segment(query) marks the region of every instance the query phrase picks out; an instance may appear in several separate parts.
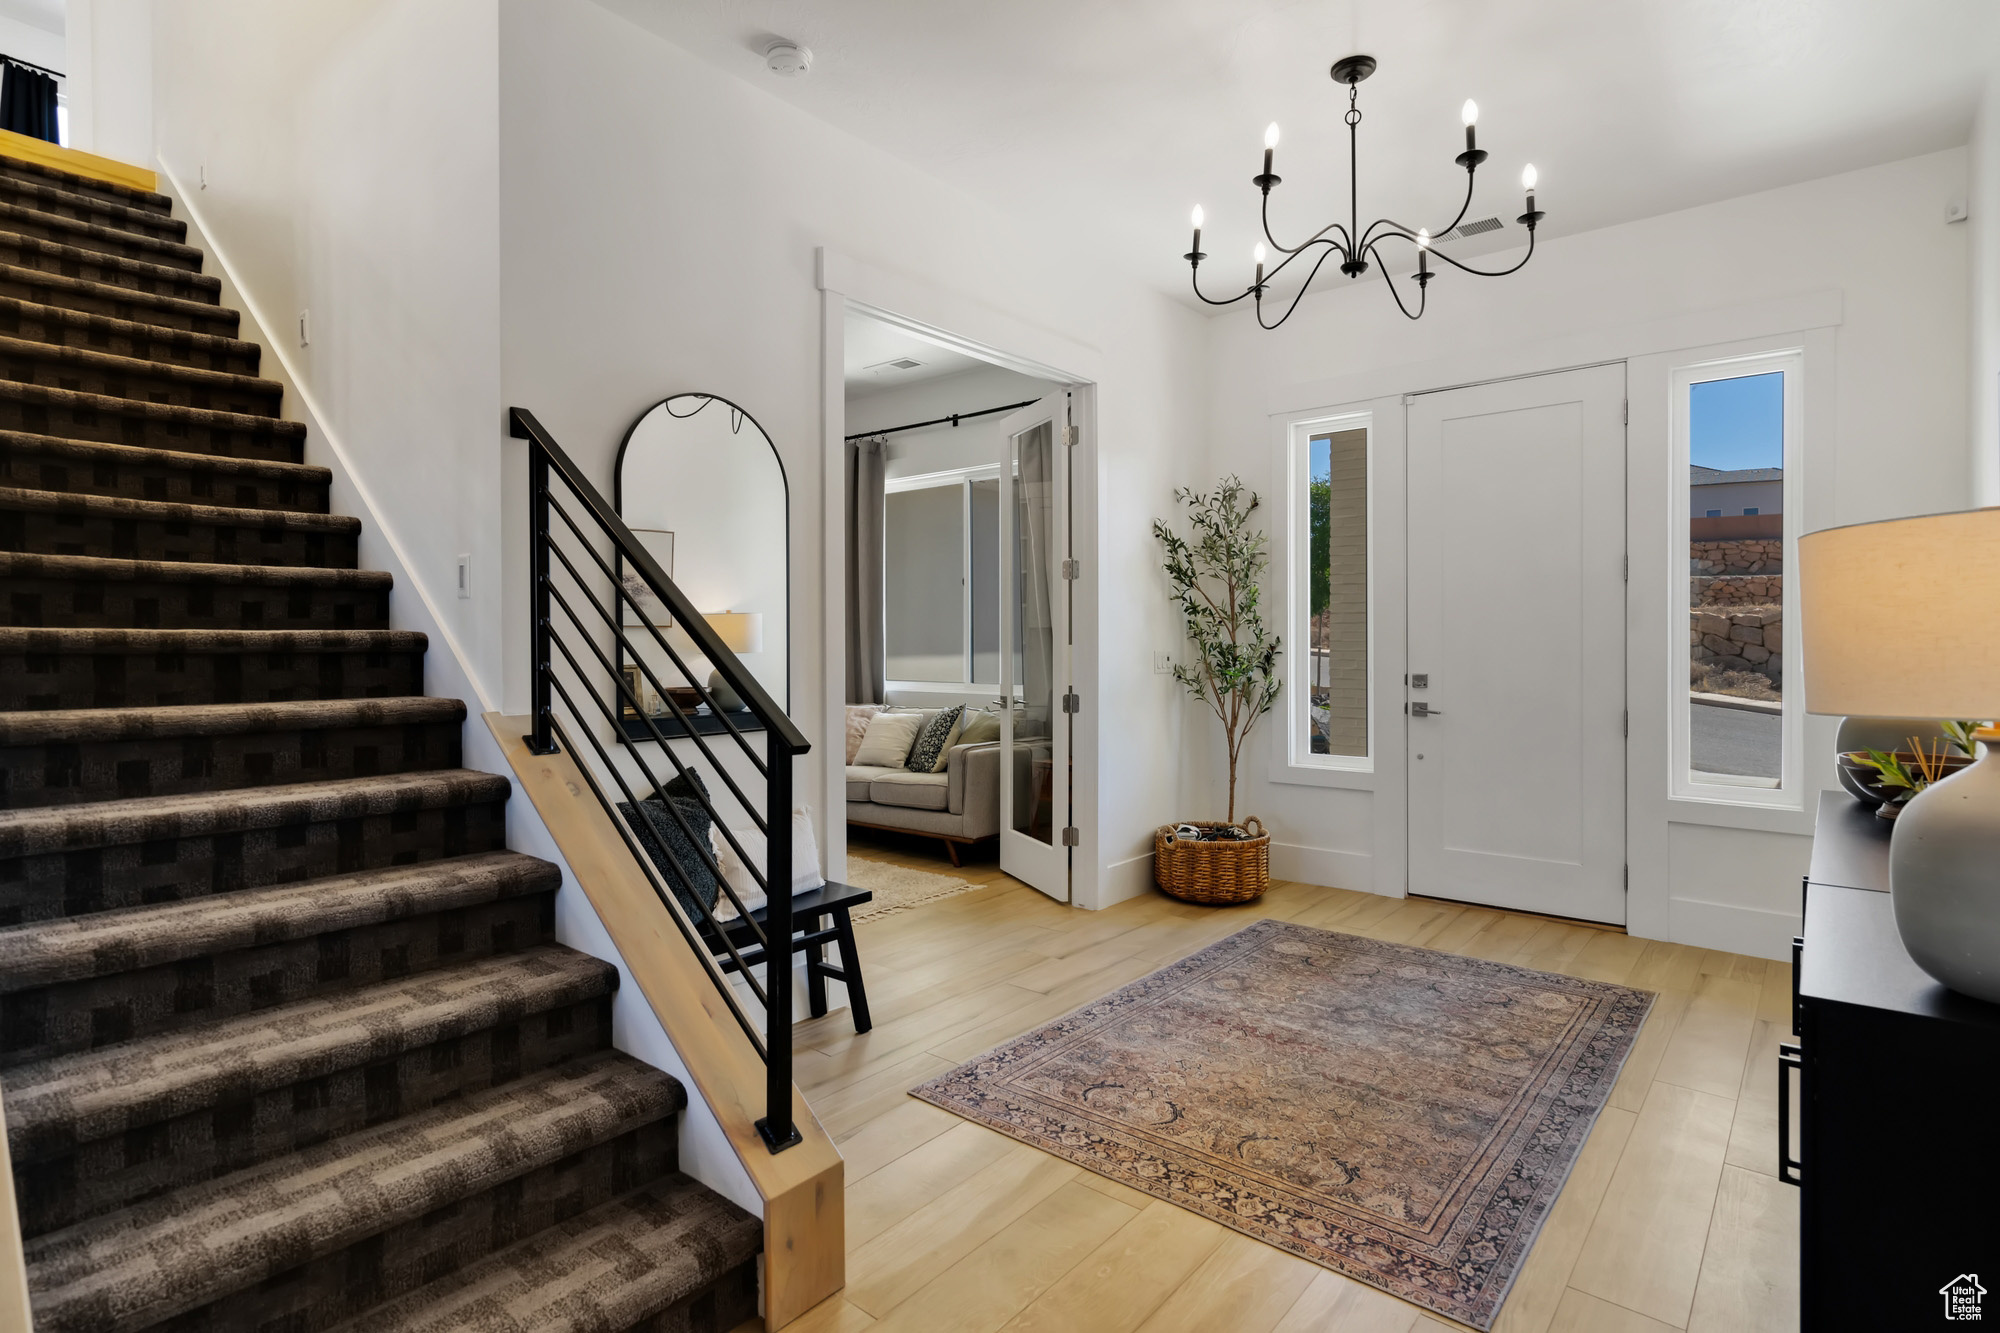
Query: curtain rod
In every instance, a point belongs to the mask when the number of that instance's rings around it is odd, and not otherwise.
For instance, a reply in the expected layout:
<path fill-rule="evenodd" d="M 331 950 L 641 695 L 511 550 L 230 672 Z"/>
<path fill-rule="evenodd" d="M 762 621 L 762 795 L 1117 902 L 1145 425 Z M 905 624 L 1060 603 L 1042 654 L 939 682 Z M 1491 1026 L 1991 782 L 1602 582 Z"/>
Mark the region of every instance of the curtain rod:
<path fill-rule="evenodd" d="M 948 423 L 955 428 L 960 421 L 1013 410 L 1040 401 L 1040 399 L 1032 399 L 991 408 L 962 413 L 955 413 L 931 420 L 853 434 L 843 437 L 849 442 L 893 434 Z"/>
<path fill-rule="evenodd" d="M 67 76 L 58 71 L 0 52 L 0 61 L 21 66 L 28 69 L 64 80 Z"/>

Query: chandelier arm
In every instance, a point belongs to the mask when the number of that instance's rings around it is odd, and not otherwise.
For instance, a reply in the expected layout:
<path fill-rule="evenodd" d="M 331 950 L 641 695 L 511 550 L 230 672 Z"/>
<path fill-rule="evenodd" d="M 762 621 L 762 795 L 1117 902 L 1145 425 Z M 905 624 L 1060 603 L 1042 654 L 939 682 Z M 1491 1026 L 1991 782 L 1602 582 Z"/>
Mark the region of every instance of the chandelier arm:
<path fill-rule="evenodd" d="M 1382 258 L 1375 246 L 1371 245 L 1368 251 L 1381 266 L 1384 278 L 1399 309 L 1404 316 L 1413 321 L 1420 319 L 1427 303 L 1427 285 L 1420 286 L 1420 299 L 1416 312 L 1412 313 L 1402 300 L 1388 265 Z"/>
<path fill-rule="evenodd" d="M 1303 254 L 1315 244 L 1323 244 L 1330 247 L 1312 267 L 1315 274 L 1319 265 L 1334 254 L 1341 254 L 1344 258 L 1348 255 L 1345 246 L 1329 238 L 1320 237 L 1308 242 L 1297 250 L 1290 253 L 1266 274 L 1267 285 L 1292 262 Z M 1308 284 L 1312 281 L 1310 274 L 1306 280 Z"/>
<path fill-rule="evenodd" d="M 1263 231 L 1267 241 L 1274 249 L 1289 256 L 1298 254 L 1314 244 L 1327 239 L 1329 233 L 1338 232 L 1341 238 L 1338 243 L 1343 252 L 1350 252 L 1354 242 L 1346 227 L 1336 221 L 1323 228 L 1297 247 L 1288 247 L 1276 241 L 1269 226 L 1268 215 L 1269 192 L 1265 191 L 1261 211 Z"/>
<path fill-rule="evenodd" d="M 1210 298 L 1200 291 L 1198 280 L 1198 267 L 1191 266 L 1191 286 L 1196 296 L 1207 304 L 1215 306 L 1226 306 L 1237 302 L 1250 295 L 1254 289 L 1248 289 L 1231 298 L 1223 299 Z"/>
<path fill-rule="evenodd" d="M 1494 271 L 1480 270 L 1456 260 L 1434 247 L 1430 251 L 1431 255 L 1472 275 L 1486 277 L 1506 276 L 1518 271 L 1528 263 L 1534 253 L 1535 239 L 1534 229 L 1529 230 L 1530 239 L 1528 248 L 1522 259 L 1510 268 Z"/>
<path fill-rule="evenodd" d="M 1283 314 L 1275 323 L 1267 323 L 1263 321 L 1260 296 L 1256 309 L 1259 325 L 1268 330 L 1274 330 L 1288 320 L 1310 287 L 1320 268 L 1328 258 L 1341 251 L 1329 243 L 1329 247 L 1315 263 Z M 1290 263 L 1289 257 L 1285 262 Z"/>
<path fill-rule="evenodd" d="M 1375 232 L 1378 227 L 1391 228 L 1384 235 L 1399 235 L 1404 239 L 1415 242 L 1416 231 L 1392 219 L 1381 218 L 1370 224 L 1360 243 L 1363 250 L 1371 248 L 1377 239 Z M 1467 214 L 1474 195 L 1474 168 L 1468 168 L 1468 188 L 1459 212 L 1450 223 L 1432 233 L 1432 241 L 1436 241 L 1457 228 Z"/>

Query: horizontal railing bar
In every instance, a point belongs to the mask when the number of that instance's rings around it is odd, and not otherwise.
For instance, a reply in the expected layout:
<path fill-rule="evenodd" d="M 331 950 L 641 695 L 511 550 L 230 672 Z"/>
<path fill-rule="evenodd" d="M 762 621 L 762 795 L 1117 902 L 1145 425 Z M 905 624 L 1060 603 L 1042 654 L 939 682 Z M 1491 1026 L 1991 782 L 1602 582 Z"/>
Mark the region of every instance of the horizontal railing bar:
<path fill-rule="evenodd" d="M 702 957 L 739 1021 L 760 1047 L 765 1043 L 754 1032 L 754 1026 L 740 1008 L 708 946 L 686 920 L 677 898 L 672 894 L 670 886 L 663 885 L 658 878 L 657 871 L 645 849 L 636 842 L 634 830 L 620 817 L 594 777 L 586 771 L 584 775 L 637 863 L 693 951 Z M 629 800 L 633 794 L 592 734 L 582 714 L 559 681 L 554 681 L 553 685 L 583 729 L 586 739 Z M 742 972 L 746 983 L 769 1012 L 768 992 L 748 972 Z M 710 924 L 721 937 L 724 947 L 741 968 L 741 956 L 726 937 L 727 933 L 710 916 Z M 679 872 L 679 860 L 663 845 L 662 849 Z M 556 726 L 567 740 L 568 731 L 557 722 Z"/>
<path fill-rule="evenodd" d="M 529 409 L 514 406 L 510 410 L 510 434 L 532 441 L 619 549 L 654 595 L 660 598 L 696 642 L 703 655 L 791 756 L 796 757 L 812 749 L 809 741 L 676 586 L 634 534 Z"/>

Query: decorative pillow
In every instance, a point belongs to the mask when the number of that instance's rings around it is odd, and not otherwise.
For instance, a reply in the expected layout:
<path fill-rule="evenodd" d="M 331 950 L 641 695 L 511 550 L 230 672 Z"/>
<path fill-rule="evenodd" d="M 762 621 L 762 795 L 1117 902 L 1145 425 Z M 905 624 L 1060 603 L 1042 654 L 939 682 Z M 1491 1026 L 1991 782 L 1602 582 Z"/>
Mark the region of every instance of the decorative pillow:
<path fill-rule="evenodd" d="M 956 743 L 960 745 L 979 744 L 997 742 L 1001 734 L 1001 720 L 996 713 L 978 710 L 967 711 L 963 728 Z"/>
<path fill-rule="evenodd" d="M 792 815 L 793 863 L 792 893 L 796 895 L 818 889 L 823 883 L 809 807 L 797 807 Z M 768 897 L 718 826 L 710 832 L 713 849 L 724 879 L 747 909 L 753 911 L 764 905 Z M 766 839 L 753 828 L 729 830 L 746 854 L 761 862 L 766 854 Z M 725 900 L 717 907 L 717 920 L 726 921 L 737 917 L 734 905 Z"/>
<path fill-rule="evenodd" d="M 939 711 L 923 728 L 913 745 L 905 765 L 908 772 L 931 773 L 940 771 L 947 765 L 950 747 L 963 728 L 965 708 L 962 704 Z"/>
<path fill-rule="evenodd" d="M 711 818 L 704 800 L 707 790 L 696 769 L 691 768 L 660 788 L 662 797 L 650 797 L 636 805 L 622 801 L 618 807 L 684 912 L 697 924 L 706 919 L 720 895 L 716 879 L 699 850 L 711 838 Z"/>
<path fill-rule="evenodd" d="M 850 705 L 846 706 L 845 721 L 846 763 L 853 764 L 865 733 L 868 721 L 885 709 L 884 705 L 874 704 Z"/>
<path fill-rule="evenodd" d="M 854 765 L 897 768 L 903 767 L 924 719 L 920 713 L 885 712 L 872 717 L 866 725 L 862 742 L 853 759 Z"/>

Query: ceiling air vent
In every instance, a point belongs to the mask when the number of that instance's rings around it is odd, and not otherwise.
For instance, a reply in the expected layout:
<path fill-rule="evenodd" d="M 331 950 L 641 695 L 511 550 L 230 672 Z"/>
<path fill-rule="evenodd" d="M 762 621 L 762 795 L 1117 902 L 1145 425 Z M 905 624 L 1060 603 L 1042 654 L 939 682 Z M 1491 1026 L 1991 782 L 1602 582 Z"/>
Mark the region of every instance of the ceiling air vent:
<path fill-rule="evenodd" d="M 1466 222 L 1439 239 L 1464 239 L 1502 229 L 1504 225 L 1497 216 L 1484 219 Z"/>
<path fill-rule="evenodd" d="M 889 375 L 907 372 L 921 367 L 925 363 L 909 357 L 900 357 L 870 365 L 864 368 L 869 372 L 879 375 Z"/>

